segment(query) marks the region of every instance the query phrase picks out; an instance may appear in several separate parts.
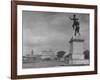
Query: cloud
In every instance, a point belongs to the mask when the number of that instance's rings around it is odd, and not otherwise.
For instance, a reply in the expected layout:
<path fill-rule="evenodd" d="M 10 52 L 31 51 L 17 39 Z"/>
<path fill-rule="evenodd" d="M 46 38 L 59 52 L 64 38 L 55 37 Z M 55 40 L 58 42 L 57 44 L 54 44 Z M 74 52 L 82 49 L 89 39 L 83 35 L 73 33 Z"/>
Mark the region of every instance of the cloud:
<path fill-rule="evenodd" d="M 67 50 L 65 51 L 69 50 L 69 41 L 72 36 L 73 32 L 74 32 L 72 28 L 72 24 L 73 22 L 69 19 L 70 18 L 68 17 L 73 15 L 73 13 L 63 13 L 41 12 L 24 11 L 23 14 L 23 18 L 22 16 L 23 20 L 23 47 L 31 48 L 37 50 L 42 51 L 40 50 L 47 49 L 51 48 L 57 50 Z M 80 30 L 82 37 L 83 35 L 86 43 L 85 47 L 88 48 L 89 44 L 88 45 L 89 41 L 89 38 L 88 40 L 89 34 L 88 36 L 89 32 L 89 18 L 88 14 L 77 14 L 77 17 L 81 18 L 80 19 Z"/>

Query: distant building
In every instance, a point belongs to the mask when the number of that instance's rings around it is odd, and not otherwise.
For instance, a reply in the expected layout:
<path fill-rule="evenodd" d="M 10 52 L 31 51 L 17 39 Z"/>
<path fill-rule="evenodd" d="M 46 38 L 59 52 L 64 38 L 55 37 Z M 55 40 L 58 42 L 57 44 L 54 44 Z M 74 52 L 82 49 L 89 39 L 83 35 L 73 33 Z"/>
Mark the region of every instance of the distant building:
<path fill-rule="evenodd" d="M 46 59 L 47 58 L 54 59 L 56 56 L 55 52 L 52 50 L 43 50 L 41 53 L 41 59 Z"/>

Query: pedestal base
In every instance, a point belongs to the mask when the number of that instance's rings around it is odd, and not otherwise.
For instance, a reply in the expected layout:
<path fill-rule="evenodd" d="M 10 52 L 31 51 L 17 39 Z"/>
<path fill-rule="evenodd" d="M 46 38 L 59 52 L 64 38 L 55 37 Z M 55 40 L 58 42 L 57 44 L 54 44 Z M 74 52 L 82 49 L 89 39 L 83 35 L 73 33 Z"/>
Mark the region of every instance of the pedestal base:
<path fill-rule="evenodd" d="M 72 59 L 76 59 L 81 60 L 79 59 L 84 59 L 84 54 L 80 53 L 81 54 L 74 54 L 72 55 Z"/>
<path fill-rule="evenodd" d="M 69 64 L 78 65 L 78 64 L 81 65 L 89 64 L 89 60 L 83 59 L 79 59 L 81 60 L 71 60 L 70 59 Z"/>
<path fill-rule="evenodd" d="M 84 50 L 83 45 L 84 47 L 84 38 L 83 40 L 82 36 L 74 36 L 74 38 L 73 36 L 69 42 L 70 44 L 70 52 L 71 56 L 69 60 L 69 64 L 72 65 L 70 64 L 74 65 L 77 64 L 75 65 L 80 65 L 89 64 L 89 60 L 87 60 L 85 59 L 85 55 L 83 54 Z"/>

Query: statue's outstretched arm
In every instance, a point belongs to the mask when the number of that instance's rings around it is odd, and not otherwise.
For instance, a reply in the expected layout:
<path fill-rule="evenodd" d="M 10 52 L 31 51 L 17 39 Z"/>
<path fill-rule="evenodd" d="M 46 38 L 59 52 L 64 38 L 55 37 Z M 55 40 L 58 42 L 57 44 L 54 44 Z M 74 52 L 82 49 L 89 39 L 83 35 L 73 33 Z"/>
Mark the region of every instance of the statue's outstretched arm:
<path fill-rule="evenodd" d="M 76 18 L 76 20 L 79 20 L 79 18 Z"/>
<path fill-rule="evenodd" d="M 70 20 L 73 20 L 73 18 L 69 17 Z"/>

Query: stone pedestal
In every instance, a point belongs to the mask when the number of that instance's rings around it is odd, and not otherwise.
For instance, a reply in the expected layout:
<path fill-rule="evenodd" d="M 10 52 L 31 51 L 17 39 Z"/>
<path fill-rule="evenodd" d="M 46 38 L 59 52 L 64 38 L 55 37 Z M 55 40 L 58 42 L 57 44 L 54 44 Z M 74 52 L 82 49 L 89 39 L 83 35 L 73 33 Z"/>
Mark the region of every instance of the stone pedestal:
<path fill-rule="evenodd" d="M 84 52 L 83 46 L 84 42 L 84 39 L 80 36 L 74 36 L 74 38 L 73 36 L 69 42 L 70 44 L 70 50 L 71 58 L 69 62 L 71 63 L 69 64 L 86 64 L 86 60 L 85 60 L 83 52 Z"/>

